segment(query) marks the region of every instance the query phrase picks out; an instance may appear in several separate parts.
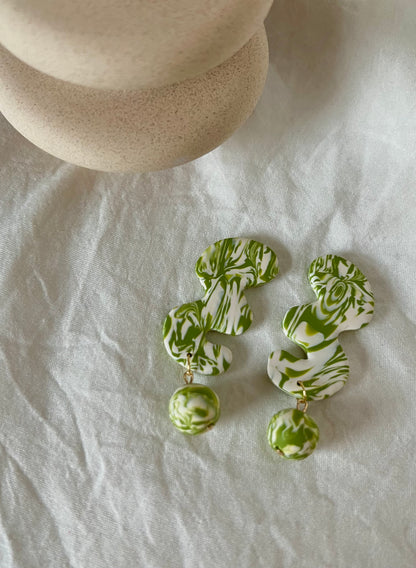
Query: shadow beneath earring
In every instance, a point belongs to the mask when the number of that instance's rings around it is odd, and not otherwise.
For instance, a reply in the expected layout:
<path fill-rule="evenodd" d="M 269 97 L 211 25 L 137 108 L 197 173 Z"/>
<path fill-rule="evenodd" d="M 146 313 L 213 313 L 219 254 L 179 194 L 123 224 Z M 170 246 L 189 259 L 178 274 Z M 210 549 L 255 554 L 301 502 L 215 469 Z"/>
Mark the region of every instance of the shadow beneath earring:
<path fill-rule="evenodd" d="M 214 390 L 220 395 L 223 412 L 222 413 L 221 420 L 224 425 L 231 424 L 235 424 L 237 432 L 239 429 L 239 423 L 243 428 L 250 424 L 257 423 L 260 416 L 263 416 L 266 428 L 269 420 L 274 413 L 278 410 L 279 399 L 276 389 L 270 382 L 265 373 L 252 374 L 248 374 L 246 369 L 242 366 L 240 371 L 237 370 L 229 376 L 227 382 L 213 386 Z M 274 410 L 270 414 L 270 408 L 266 401 L 275 401 Z"/>
<path fill-rule="evenodd" d="M 307 412 L 316 422 L 320 430 L 320 447 L 331 450 L 336 448 L 340 450 L 353 446 L 375 448 L 380 445 L 380 456 L 383 452 L 386 444 L 390 442 L 387 424 L 394 424 L 402 402 L 393 389 L 389 394 L 389 405 L 385 404 L 384 394 L 377 389 L 366 389 L 368 396 L 363 395 L 363 389 L 360 394 L 349 394 L 343 389 L 339 394 L 318 404 L 312 403 Z M 345 388 L 349 388 L 348 382 Z"/>

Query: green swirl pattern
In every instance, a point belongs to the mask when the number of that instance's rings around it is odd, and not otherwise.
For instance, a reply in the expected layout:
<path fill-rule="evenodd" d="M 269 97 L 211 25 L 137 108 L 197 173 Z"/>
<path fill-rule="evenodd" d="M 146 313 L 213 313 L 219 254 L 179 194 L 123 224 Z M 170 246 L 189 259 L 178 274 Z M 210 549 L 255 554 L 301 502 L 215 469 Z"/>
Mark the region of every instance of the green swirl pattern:
<path fill-rule="evenodd" d="M 305 388 L 308 400 L 320 400 L 334 395 L 345 383 L 349 374 L 348 359 L 337 338 L 342 331 L 360 329 L 369 323 L 373 315 L 374 307 L 374 298 L 369 282 L 360 270 L 353 263 L 338 256 L 329 255 L 313 260 L 309 270 L 309 281 L 317 297 L 315 302 L 291 308 L 286 314 L 283 321 L 283 332 L 306 352 L 307 358 L 298 358 L 285 351 L 276 351 L 270 355 L 268 366 L 268 374 L 274 384 L 289 394 L 302 399 L 302 390 L 296 381 L 301 381 Z"/>
<path fill-rule="evenodd" d="M 169 407 L 169 415 L 174 426 L 184 433 L 191 435 L 195 435 L 200 434 L 211 428 L 218 421 L 220 414 L 220 402 L 218 397 L 214 391 L 205 385 L 199 384 L 192 384 L 183 386 L 175 391 L 170 400 Z"/>
<path fill-rule="evenodd" d="M 212 343 L 206 339 L 207 332 L 214 331 L 231 335 L 239 335 L 246 331 L 251 324 L 253 315 L 244 294 L 246 288 L 259 286 L 275 278 L 278 272 L 278 263 L 275 253 L 262 243 L 244 238 L 229 238 L 217 242 L 206 249 L 196 264 L 196 272 L 205 290 L 205 296 L 200 300 L 185 304 L 170 311 L 164 323 L 163 331 L 165 347 L 169 355 L 185 368 L 187 364 L 187 353 L 192 353 L 191 370 L 207 375 L 216 375 L 225 371 L 231 365 L 232 353 L 227 347 Z"/>
<path fill-rule="evenodd" d="M 308 457 L 314 450 L 319 439 L 319 430 L 314 420 L 301 411 L 296 409 L 285 409 L 274 415 L 269 424 L 268 431 L 268 440 L 271 447 L 285 458 L 299 460 Z"/>

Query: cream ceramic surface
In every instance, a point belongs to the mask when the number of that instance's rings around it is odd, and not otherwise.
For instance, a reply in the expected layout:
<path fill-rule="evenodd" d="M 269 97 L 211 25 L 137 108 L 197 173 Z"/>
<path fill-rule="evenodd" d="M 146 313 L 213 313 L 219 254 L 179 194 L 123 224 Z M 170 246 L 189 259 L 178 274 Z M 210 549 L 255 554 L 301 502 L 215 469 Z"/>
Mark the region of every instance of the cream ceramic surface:
<path fill-rule="evenodd" d="M 64 80 L 92 87 L 107 88 L 146 88 L 165 85 L 191 78 L 220 64 L 237 52 L 252 36 L 263 22 L 272 2 L 271 0 L 213 0 L 206 2 L 192 0 L 156 1 L 104 0 L 1 0 L 0 5 L 0 42 L 23 61 L 43 72 Z"/>
<path fill-rule="evenodd" d="M 229 60 L 200 77 L 162 88 L 138 91 L 112 91 L 79 86 L 52 78 L 29 67 L 4 49 L 0 49 L 0 110 L 19 132 L 44 150 L 68 162 L 94 169 L 108 171 L 146 171 L 164 169 L 190 161 L 212 150 L 232 134 L 251 114 L 264 86 L 268 64 L 268 46 L 263 25 L 251 40 Z"/>

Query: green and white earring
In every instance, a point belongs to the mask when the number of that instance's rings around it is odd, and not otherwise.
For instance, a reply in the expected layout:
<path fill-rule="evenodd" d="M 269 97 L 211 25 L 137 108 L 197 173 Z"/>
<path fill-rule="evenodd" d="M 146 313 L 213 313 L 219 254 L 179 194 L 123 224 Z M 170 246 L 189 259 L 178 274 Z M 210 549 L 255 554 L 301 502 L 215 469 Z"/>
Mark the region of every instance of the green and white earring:
<path fill-rule="evenodd" d="M 195 267 L 196 273 L 205 291 L 203 299 L 177 307 L 170 311 L 164 323 L 163 330 L 165 348 L 170 356 L 185 369 L 184 377 L 185 385 L 176 390 L 169 402 L 169 415 L 172 422 L 180 431 L 192 435 L 203 433 L 212 427 L 217 421 L 220 414 L 220 402 L 215 392 L 205 385 L 193 383 L 194 373 L 206 375 L 217 375 L 224 372 L 230 366 L 232 358 L 231 350 L 224 346 L 211 343 L 206 337 L 208 332 L 213 331 L 231 335 L 240 335 L 250 327 L 253 315 L 244 294 L 246 288 L 260 286 L 275 278 L 278 272 L 278 263 L 276 255 L 270 248 L 259 242 L 243 238 L 230 238 L 219 241 L 207 248 L 197 262 Z"/>
<path fill-rule="evenodd" d="M 347 356 L 338 341 L 338 336 L 342 331 L 359 329 L 367 325 L 372 318 L 374 310 L 374 297 L 369 282 L 360 270 L 349 261 L 335 255 L 328 255 L 314 260 L 309 269 L 309 282 L 317 297 L 317 301 L 292 308 L 285 315 L 282 326 L 285 334 L 306 352 L 306 358 L 298 358 L 285 351 L 276 351 L 271 354 L 268 363 L 268 374 L 273 383 L 279 388 L 297 399 L 297 407 L 283 410 L 274 415 L 269 424 L 268 431 L 268 438 L 270 446 L 286 459 L 304 459 L 312 453 L 319 439 L 319 430 L 317 425 L 306 413 L 309 401 L 321 400 L 332 396 L 344 386 L 349 374 L 349 368 Z"/>

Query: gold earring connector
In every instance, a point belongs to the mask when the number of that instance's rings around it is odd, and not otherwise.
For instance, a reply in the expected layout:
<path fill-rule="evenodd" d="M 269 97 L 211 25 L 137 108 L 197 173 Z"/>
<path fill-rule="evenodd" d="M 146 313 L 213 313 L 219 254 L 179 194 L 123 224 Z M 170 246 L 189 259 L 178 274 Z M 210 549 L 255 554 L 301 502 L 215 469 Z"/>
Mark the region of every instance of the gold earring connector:
<path fill-rule="evenodd" d="M 187 353 L 187 369 L 184 374 L 183 377 L 186 384 L 190 384 L 192 383 L 194 378 L 194 374 L 192 370 L 191 369 L 191 365 L 192 353 Z"/>
<path fill-rule="evenodd" d="M 308 407 L 308 403 L 306 390 L 303 383 L 301 381 L 297 381 L 297 385 L 301 387 L 302 389 L 302 398 L 298 399 L 297 402 L 297 406 L 296 408 L 304 413 L 305 413 Z"/>

